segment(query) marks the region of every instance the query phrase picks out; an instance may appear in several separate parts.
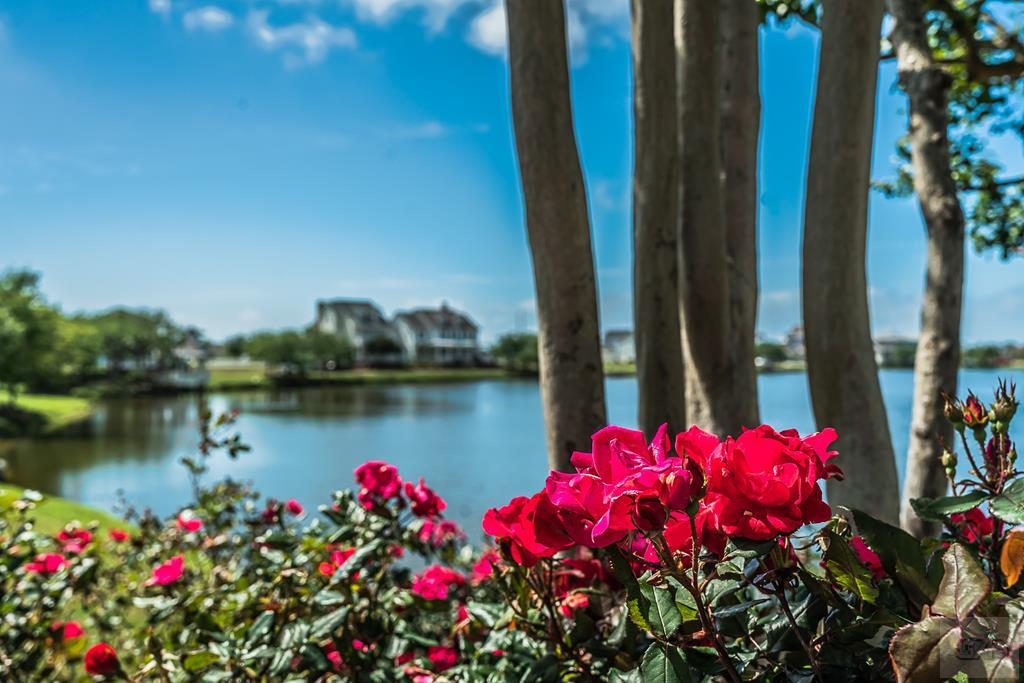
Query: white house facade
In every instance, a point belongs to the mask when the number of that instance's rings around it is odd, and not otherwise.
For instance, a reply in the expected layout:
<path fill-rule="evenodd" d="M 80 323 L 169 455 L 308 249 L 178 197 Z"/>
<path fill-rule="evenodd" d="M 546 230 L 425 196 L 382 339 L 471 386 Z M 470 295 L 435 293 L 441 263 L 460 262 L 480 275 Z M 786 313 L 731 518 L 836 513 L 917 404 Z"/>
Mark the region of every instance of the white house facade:
<path fill-rule="evenodd" d="M 468 315 L 443 304 L 440 308 L 421 308 L 397 313 L 394 318 L 394 324 L 400 338 L 404 355 L 408 363 L 418 365 L 449 366 L 466 366 L 475 365 L 481 360 L 478 339 L 479 327 Z"/>

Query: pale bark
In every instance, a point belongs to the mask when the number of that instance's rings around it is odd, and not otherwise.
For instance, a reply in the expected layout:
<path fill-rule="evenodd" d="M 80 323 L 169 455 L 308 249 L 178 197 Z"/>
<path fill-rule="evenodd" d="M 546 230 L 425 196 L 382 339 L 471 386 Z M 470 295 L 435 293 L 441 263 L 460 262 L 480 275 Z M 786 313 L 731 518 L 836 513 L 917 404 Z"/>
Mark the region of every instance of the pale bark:
<path fill-rule="evenodd" d="M 570 469 L 569 458 L 573 450 L 588 448 L 591 435 L 606 423 L 596 286 L 586 195 L 575 138 L 570 97 L 564 7 L 562 2 L 506 2 L 513 120 L 537 299 L 540 377 L 549 462 L 553 469 Z"/>
<path fill-rule="evenodd" d="M 720 134 L 721 66 L 718 4 L 701 0 L 676 0 L 677 102 L 679 121 L 680 204 L 679 245 L 680 318 L 686 373 L 686 400 L 688 421 L 718 435 L 734 435 L 756 422 L 756 416 L 749 415 L 749 396 L 756 389 L 746 384 L 737 367 L 733 347 L 730 277 L 721 172 Z"/>
<path fill-rule="evenodd" d="M 963 291 L 965 234 L 964 215 L 952 174 L 948 135 L 947 94 L 952 79 L 934 61 L 927 39 L 923 10 L 919 0 L 888 0 L 889 9 L 895 20 L 892 39 L 897 55 L 900 85 L 907 94 L 910 107 L 909 129 L 915 190 L 928 234 L 927 273 L 921 313 L 921 325 L 915 361 L 915 384 L 910 438 L 901 511 L 901 523 L 905 529 L 921 537 L 938 531 L 938 525 L 918 519 L 909 502 L 913 498 L 943 496 L 948 490 L 941 458 L 942 442 L 952 443 L 953 429 L 943 413 L 942 391 L 955 396 L 960 353 L 960 329 Z"/>
<path fill-rule="evenodd" d="M 809 385 L 818 428 L 834 427 L 838 433 L 839 464 L 847 476 L 844 481 L 829 480 L 829 503 L 859 508 L 891 523 L 899 522 L 899 496 L 896 466 L 871 338 L 865 266 L 870 170 L 882 11 L 882 0 L 825 0 L 808 175 L 802 262 L 803 313 Z"/>
<path fill-rule="evenodd" d="M 754 350 L 756 329 L 758 292 L 757 226 L 759 197 L 758 190 L 758 151 L 761 109 L 758 36 L 760 24 L 760 12 L 755 2 L 748 0 L 720 0 L 722 68 L 721 131 L 722 184 L 730 282 L 731 346 L 735 376 L 737 405 L 743 425 L 751 427 L 759 422 L 757 379 Z"/>
<path fill-rule="evenodd" d="M 639 425 L 650 439 L 662 423 L 668 423 L 674 432 L 686 430 L 684 375 L 678 304 L 678 270 L 676 236 L 678 177 L 676 149 L 675 56 L 672 3 L 664 0 L 633 0 L 634 144 L 633 217 L 634 258 L 633 271 L 633 297 L 638 393 Z"/>

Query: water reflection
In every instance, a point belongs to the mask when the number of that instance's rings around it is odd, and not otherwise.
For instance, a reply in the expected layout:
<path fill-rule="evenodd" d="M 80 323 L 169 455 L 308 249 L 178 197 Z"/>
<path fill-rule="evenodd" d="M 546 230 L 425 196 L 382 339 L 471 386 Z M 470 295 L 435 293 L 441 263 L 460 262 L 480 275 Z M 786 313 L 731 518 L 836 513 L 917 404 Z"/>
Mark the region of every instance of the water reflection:
<path fill-rule="evenodd" d="M 423 477 L 449 500 L 451 514 L 475 536 L 485 508 L 539 488 L 545 476 L 546 462 L 538 386 L 533 381 L 485 381 L 462 384 L 326 387 L 209 395 L 205 400 L 213 411 L 240 410 L 239 429 L 253 450 L 234 462 L 221 455 L 211 462 L 211 477 L 231 476 L 252 481 L 264 494 L 298 498 L 309 507 L 327 501 L 330 490 L 352 485 L 351 470 L 368 458 L 386 459 L 397 464 L 406 478 Z M 117 400 L 104 403 L 80 433 L 55 438 L 14 442 L 7 455 L 15 482 L 108 509 L 115 506 L 120 488 L 133 503 L 167 514 L 188 500 L 188 478 L 177 460 L 195 449 L 201 398 L 187 396 Z M 814 428 L 805 375 L 799 374 L 761 376 L 759 384 L 763 421 L 808 432 Z M 912 371 L 883 371 L 882 384 L 897 453 L 906 450 L 912 392 Z M 636 385 L 632 378 L 613 378 L 606 383 L 610 422 L 635 425 Z M 972 370 L 963 372 L 962 384 L 988 396 L 999 375 L 1024 383 L 1024 373 Z"/>

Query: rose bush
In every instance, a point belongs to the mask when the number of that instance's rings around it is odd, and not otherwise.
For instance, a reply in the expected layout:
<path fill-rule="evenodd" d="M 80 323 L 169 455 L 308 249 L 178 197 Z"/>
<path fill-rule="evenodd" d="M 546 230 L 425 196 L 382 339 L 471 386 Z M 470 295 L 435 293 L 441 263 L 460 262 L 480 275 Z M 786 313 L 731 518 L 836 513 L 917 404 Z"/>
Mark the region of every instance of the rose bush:
<path fill-rule="evenodd" d="M 808 436 L 761 426 L 724 440 L 694 428 L 673 437 L 664 426 L 649 442 L 637 431 L 612 426 L 595 433 L 590 452 L 573 454 L 574 472 L 551 472 L 542 490 L 486 512 L 481 526 L 495 543 L 476 552 L 466 544 L 466 533 L 444 515 L 446 501 L 423 480 L 405 481 L 396 467 L 380 460 L 364 463 L 354 471 L 355 490 L 342 490 L 314 511 L 303 500 L 262 500 L 245 485 L 229 480 L 205 487 L 206 460 L 220 450 L 235 458 L 247 449 L 232 429 L 232 416 L 204 420 L 198 456 L 186 458 L 195 500 L 165 520 L 130 510 L 123 528 L 103 530 L 85 520 L 71 520 L 55 534 L 40 534 L 33 520 L 38 494 L 30 492 L 0 513 L 0 680 L 262 681 L 608 681 L 928 681 L 954 677 L 1014 681 L 1024 637 L 1024 602 L 1019 584 L 1024 566 L 1024 492 L 1009 427 L 1018 406 L 1011 387 L 1001 386 L 989 406 L 973 395 L 946 405 L 969 466 L 962 477 L 952 450 L 942 455 L 953 496 L 913 502 L 920 517 L 942 522 L 942 535 L 921 541 L 858 510 L 831 510 L 822 497 L 822 482 L 843 475 L 834 462 L 832 429 Z"/>

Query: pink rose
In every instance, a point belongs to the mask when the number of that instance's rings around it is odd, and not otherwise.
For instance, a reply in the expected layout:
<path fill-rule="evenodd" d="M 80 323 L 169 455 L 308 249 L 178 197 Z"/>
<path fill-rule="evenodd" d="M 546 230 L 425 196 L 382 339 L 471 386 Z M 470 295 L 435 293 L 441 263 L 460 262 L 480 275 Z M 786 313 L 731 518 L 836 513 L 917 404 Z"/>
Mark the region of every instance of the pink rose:
<path fill-rule="evenodd" d="M 439 565 L 433 565 L 428 567 L 421 573 L 414 577 L 411 590 L 415 594 L 427 600 L 442 600 L 447 599 L 452 588 L 464 585 L 465 579 L 462 574 L 450 568 Z"/>
<path fill-rule="evenodd" d="M 176 525 L 179 530 L 189 533 L 194 533 L 200 531 L 203 527 L 203 521 L 197 517 L 189 510 L 185 510 L 180 513 L 176 520 Z"/>
<path fill-rule="evenodd" d="M 25 568 L 27 572 L 41 574 L 47 576 L 52 575 L 64 569 L 69 566 L 69 561 L 61 554 L 55 553 L 37 554 L 33 562 L 25 563 Z"/>
<path fill-rule="evenodd" d="M 458 652 L 454 648 L 447 646 L 430 646 L 427 651 L 427 658 L 432 664 L 435 671 L 440 673 L 449 669 L 456 665 L 458 661 Z"/>
<path fill-rule="evenodd" d="M 376 499 L 389 499 L 398 496 L 401 491 L 402 482 L 396 467 L 381 461 L 368 461 L 357 467 L 354 473 L 356 481 L 361 487 L 358 493 L 358 498 L 365 508 L 369 509 L 373 507 Z"/>
<path fill-rule="evenodd" d="M 64 528 L 57 535 L 57 540 L 62 546 L 63 551 L 72 554 L 80 554 L 92 540 L 92 534 L 88 530 L 77 528 Z"/>
<path fill-rule="evenodd" d="M 445 501 L 438 496 L 435 492 L 424 484 L 423 478 L 420 478 L 419 483 L 415 486 L 409 482 L 405 482 L 405 495 L 410 500 L 413 512 L 416 516 L 428 518 L 437 516 L 447 507 Z"/>
<path fill-rule="evenodd" d="M 184 559 L 182 555 L 176 555 L 153 569 L 151 576 L 145 583 L 146 586 L 165 586 L 176 582 L 181 578 L 184 568 Z"/>
<path fill-rule="evenodd" d="M 853 536 L 850 541 L 849 544 L 859 561 L 871 571 L 875 579 L 878 580 L 884 577 L 886 573 L 879 556 L 867 546 L 865 542 L 861 536 Z"/>

